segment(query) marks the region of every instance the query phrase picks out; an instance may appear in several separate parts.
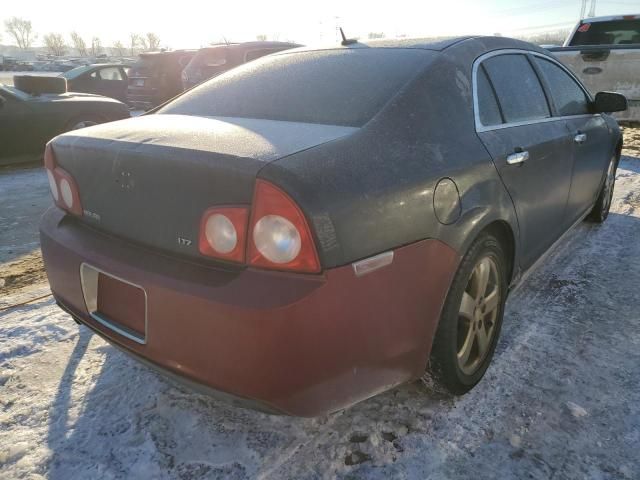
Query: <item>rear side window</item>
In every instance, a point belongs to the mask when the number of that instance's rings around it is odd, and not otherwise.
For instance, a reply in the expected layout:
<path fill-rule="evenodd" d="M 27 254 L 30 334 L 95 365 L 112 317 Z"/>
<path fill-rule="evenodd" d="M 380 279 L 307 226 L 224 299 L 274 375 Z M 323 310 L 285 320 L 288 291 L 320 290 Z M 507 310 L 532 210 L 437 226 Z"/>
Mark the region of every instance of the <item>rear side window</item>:
<path fill-rule="evenodd" d="M 551 61 L 535 57 L 535 61 L 539 67 L 547 82 L 550 92 L 559 115 L 564 116 L 579 115 L 589 113 L 589 108 L 588 99 L 581 87 L 577 84 L 575 80 L 561 68 Z"/>
<path fill-rule="evenodd" d="M 582 24 L 575 33 L 570 42 L 570 46 L 595 45 L 623 45 L 640 44 L 640 18 L 633 20 L 622 20 L 588 23 Z"/>
<path fill-rule="evenodd" d="M 368 121 L 408 82 L 427 66 L 436 54 L 427 50 L 358 48 L 348 49 L 303 52 L 264 57 L 231 70 L 208 81 L 176 99 L 157 112 L 161 114 L 173 114 L 251 118 L 359 127 Z"/>
<path fill-rule="evenodd" d="M 494 88 L 506 122 L 510 123 L 530 121 L 547 118 L 551 116 L 545 95 L 539 80 L 533 68 L 526 57 L 520 54 L 506 54 L 489 58 L 482 63 Z"/>
<path fill-rule="evenodd" d="M 477 89 L 479 113 L 481 123 L 485 126 L 491 126 L 498 125 L 503 123 L 502 117 L 499 108 L 493 89 L 482 66 L 478 69 L 477 76 Z"/>
<path fill-rule="evenodd" d="M 122 81 L 123 79 L 119 68 L 115 67 L 108 67 L 110 68 L 99 69 L 99 77 L 103 80 L 107 80 Z"/>

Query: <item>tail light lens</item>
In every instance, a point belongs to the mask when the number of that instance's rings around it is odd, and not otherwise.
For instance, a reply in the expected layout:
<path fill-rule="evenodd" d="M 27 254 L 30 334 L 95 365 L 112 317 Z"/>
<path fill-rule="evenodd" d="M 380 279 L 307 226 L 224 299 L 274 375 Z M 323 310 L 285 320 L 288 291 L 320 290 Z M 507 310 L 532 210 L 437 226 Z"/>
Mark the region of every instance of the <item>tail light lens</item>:
<path fill-rule="evenodd" d="M 320 265 L 311 233 L 303 214 L 294 201 L 284 192 L 270 183 L 263 180 L 257 180 L 251 212 L 248 207 L 216 207 L 208 209 L 203 215 L 200 223 L 199 246 L 200 253 L 207 256 L 248 264 L 256 267 L 281 270 L 315 273 L 320 271 Z"/>
<path fill-rule="evenodd" d="M 200 226 L 199 249 L 201 254 L 238 262 L 243 262 L 245 258 L 247 225 L 249 214 L 247 207 L 223 207 L 207 209 L 202 217 Z"/>
<path fill-rule="evenodd" d="M 321 270 L 312 236 L 304 215 L 294 201 L 284 192 L 270 183 L 263 180 L 257 180 L 254 196 L 247 252 L 247 260 L 250 265 L 265 268 L 315 273 Z"/>
<path fill-rule="evenodd" d="M 81 216 L 83 212 L 80 200 L 79 191 L 76 183 L 72 176 L 66 171 L 57 165 L 55 155 L 50 144 L 47 144 L 44 157 L 44 163 L 52 195 L 57 206 L 75 215 Z"/>

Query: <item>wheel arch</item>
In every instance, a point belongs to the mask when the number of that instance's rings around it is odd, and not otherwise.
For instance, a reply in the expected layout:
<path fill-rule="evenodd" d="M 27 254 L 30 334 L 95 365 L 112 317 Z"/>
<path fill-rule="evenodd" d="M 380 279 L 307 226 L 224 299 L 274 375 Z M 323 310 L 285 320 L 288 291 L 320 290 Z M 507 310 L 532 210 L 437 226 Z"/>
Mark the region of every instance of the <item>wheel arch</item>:
<path fill-rule="evenodd" d="M 518 270 L 518 263 L 517 259 L 518 249 L 518 227 L 516 218 L 508 219 L 500 216 L 486 215 L 479 218 L 474 215 L 475 218 L 468 222 L 468 228 L 463 242 L 457 246 L 460 258 L 462 259 L 476 239 L 484 233 L 489 233 L 498 239 L 501 245 L 505 249 L 505 253 L 508 262 L 507 281 L 509 285 L 517 278 Z"/>
<path fill-rule="evenodd" d="M 508 262 L 507 269 L 507 283 L 509 284 L 513 281 L 514 274 L 516 243 L 514 232 L 509 223 L 503 220 L 495 220 L 483 228 L 480 233 L 489 233 L 496 237 L 505 251 L 506 258 Z"/>

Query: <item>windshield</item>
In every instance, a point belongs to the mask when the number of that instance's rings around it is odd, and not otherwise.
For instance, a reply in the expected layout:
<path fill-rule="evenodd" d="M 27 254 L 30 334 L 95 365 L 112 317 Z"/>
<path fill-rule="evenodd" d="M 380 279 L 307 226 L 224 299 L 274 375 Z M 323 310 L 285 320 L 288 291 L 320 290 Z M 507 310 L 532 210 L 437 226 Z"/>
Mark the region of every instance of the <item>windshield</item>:
<path fill-rule="evenodd" d="M 159 110 L 159 114 L 175 114 L 253 118 L 359 127 L 372 118 L 394 94 L 433 58 L 435 53 L 423 50 L 360 48 L 304 52 L 264 57 L 227 72 L 203 84 Z"/>
<path fill-rule="evenodd" d="M 66 72 L 60 74 L 59 76 L 63 77 L 69 80 L 77 77 L 78 76 L 91 69 L 91 67 L 89 66 L 81 66 L 72 69 Z"/>
<path fill-rule="evenodd" d="M 585 23 L 578 28 L 570 42 L 570 46 L 593 45 L 625 45 L 640 44 L 640 19 L 636 20 L 625 20 Z"/>
<path fill-rule="evenodd" d="M 15 87 L 3 84 L 0 84 L 0 94 L 8 94 L 19 99 L 24 100 L 28 100 L 30 97 L 30 95 L 15 88 Z"/>

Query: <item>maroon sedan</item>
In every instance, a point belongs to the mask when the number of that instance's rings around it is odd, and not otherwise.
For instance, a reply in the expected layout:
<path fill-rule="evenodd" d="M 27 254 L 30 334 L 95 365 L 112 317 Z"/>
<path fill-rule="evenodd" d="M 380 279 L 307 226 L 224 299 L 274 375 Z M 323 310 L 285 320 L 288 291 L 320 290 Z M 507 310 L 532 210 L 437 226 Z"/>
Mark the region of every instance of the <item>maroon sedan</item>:
<path fill-rule="evenodd" d="M 339 410 L 404 382 L 419 378 L 429 364 L 436 380 L 453 393 L 462 394 L 479 382 L 489 365 L 497 342 L 508 291 L 567 230 L 586 217 L 599 223 L 607 218 L 622 141 L 617 123 L 606 113 L 626 107 L 626 99 L 614 93 L 599 93 L 594 100 L 569 71 L 540 48 L 506 38 L 464 38 L 437 43 L 403 42 L 366 46 L 348 41 L 338 49 L 295 49 L 262 58 L 216 77 L 144 116 L 66 133 L 49 142 L 45 163 L 56 205 L 45 214 L 41 226 L 42 251 L 53 295 L 64 310 L 115 345 L 147 363 L 209 392 L 217 391 L 265 410 L 308 416 Z"/>

